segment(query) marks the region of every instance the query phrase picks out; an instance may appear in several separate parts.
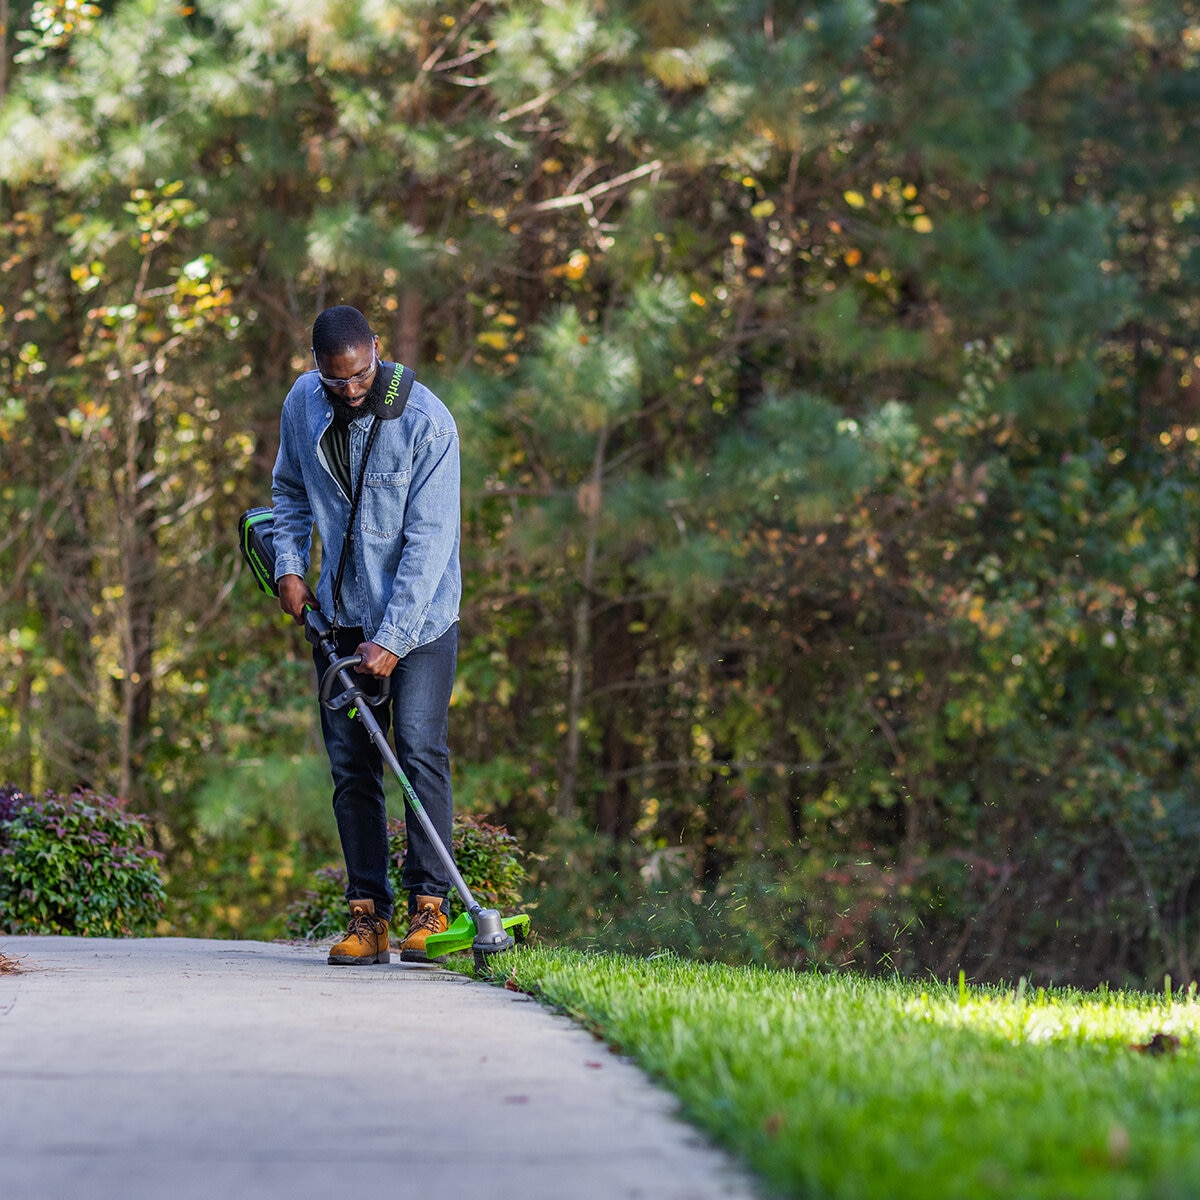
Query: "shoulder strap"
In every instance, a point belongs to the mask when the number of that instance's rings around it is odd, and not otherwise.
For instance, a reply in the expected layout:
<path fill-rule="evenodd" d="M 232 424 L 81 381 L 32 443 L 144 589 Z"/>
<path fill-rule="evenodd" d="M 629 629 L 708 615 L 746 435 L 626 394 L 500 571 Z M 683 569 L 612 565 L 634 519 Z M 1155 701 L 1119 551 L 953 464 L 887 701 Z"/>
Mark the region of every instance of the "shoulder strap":
<path fill-rule="evenodd" d="M 411 369 L 400 364 L 395 364 L 386 390 L 381 409 L 371 427 L 353 493 L 350 514 L 333 586 L 333 598 L 334 610 L 332 624 L 334 628 L 338 627 L 342 583 L 351 543 L 353 539 L 355 522 L 361 497 L 366 467 L 370 452 L 383 420 L 397 419 L 403 413 L 416 375 Z"/>
<path fill-rule="evenodd" d="M 415 374 L 412 369 L 396 363 L 378 415 L 381 419 L 388 420 L 398 418 L 404 411 L 412 386 L 415 381 Z"/>

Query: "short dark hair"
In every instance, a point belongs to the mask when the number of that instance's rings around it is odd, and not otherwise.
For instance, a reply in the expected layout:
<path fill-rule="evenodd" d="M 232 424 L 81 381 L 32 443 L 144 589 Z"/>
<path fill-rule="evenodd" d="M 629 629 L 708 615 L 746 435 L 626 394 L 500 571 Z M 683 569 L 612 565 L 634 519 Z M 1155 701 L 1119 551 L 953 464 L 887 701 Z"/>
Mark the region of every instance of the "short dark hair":
<path fill-rule="evenodd" d="M 366 317 L 356 308 L 344 304 L 325 309 L 317 317 L 312 329 L 312 351 L 320 357 L 328 357 L 372 343 L 374 336 Z"/>

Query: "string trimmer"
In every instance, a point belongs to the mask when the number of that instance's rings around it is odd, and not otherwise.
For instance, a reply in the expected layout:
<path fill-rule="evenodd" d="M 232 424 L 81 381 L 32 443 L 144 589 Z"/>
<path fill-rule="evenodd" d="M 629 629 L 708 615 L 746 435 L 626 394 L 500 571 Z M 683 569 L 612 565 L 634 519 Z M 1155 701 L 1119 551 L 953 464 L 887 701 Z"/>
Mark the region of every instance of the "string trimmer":
<path fill-rule="evenodd" d="M 318 690 L 321 705 L 332 712 L 345 710 L 349 718 L 359 720 L 402 788 L 406 803 L 420 822 L 459 895 L 464 909 L 443 933 L 429 935 L 424 948 L 430 960 L 469 949 L 473 951 L 476 970 L 484 970 L 487 957 L 507 950 L 526 938 L 531 920 L 526 913 L 504 918 L 496 909 L 484 909 L 476 900 L 407 777 L 372 709 L 390 699 L 390 683 L 385 677 L 378 694 L 368 694 L 359 686 L 352 669 L 361 663 L 361 655 L 339 656 L 334 628 L 322 613 L 309 607 L 304 620 L 306 640 L 324 654 L 328 664 L 322 674 Z M 275 596 L 273 531 L 270 509 L 257 508 L 244 513 L 239 524 L 239 541 L 243 555 L 260 589 Z"/>

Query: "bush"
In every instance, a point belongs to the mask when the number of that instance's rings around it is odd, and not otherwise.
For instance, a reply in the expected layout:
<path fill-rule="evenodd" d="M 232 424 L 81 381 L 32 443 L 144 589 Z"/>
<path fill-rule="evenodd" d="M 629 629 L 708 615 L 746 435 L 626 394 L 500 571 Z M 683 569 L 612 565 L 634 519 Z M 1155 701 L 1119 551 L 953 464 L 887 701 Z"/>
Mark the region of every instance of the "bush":
<path fill-rule="evenodd" d="M 159 872 L 159 855 L 146 846 L 147 831 L 142 818 L 126 813 L 118 800 L 83 789 L 62 797 L 48 790 L 40 799 L 29 798 L 11 786 L 0 787 L 0 930 L 9 934 L 51 934 L 93 936 L 130 936 L 153 933 L 163 909 L 166 894 Z"/>
<path fill-rule="evenodd" d="M 455 814 L 453 831 L 453 847 L 456 864 L 477 901 L 486 908 L 510 909 L 521 905 L 521 889 L 528 877 L 525 862 L 532 857 L 519 848 L 516 839 L 503 828 L 467 814 Z M 292 938 L 323 939 L 340 935 L 346 926 L 346 870 L 340 866 L 323 868 L 315 873 L 315 886 L 290 908 L 287 917 L 287 935 Z M 402 897 L 401 874 L 406 848 L 406 834 L 403 822 L 393 819 L 389 823 L 389 879 L 396 897 Z M 451 906 L 458 907 L 457 897 L 451 895 Z"/>

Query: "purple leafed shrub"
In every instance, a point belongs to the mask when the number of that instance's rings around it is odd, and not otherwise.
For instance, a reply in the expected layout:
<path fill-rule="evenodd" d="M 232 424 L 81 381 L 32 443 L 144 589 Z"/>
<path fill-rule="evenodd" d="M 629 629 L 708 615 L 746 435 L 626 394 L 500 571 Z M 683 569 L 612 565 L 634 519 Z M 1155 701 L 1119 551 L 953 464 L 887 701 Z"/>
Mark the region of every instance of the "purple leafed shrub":
<path fill-rule="evenodd" d="M 20 790 L 11 785 L 0 785 L 0 845 L 3 844 L 4 835 L 3 826 L 12 820 L 18 808 L 28 802 L 26 798 Z"/>

